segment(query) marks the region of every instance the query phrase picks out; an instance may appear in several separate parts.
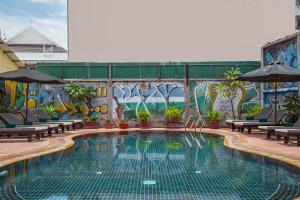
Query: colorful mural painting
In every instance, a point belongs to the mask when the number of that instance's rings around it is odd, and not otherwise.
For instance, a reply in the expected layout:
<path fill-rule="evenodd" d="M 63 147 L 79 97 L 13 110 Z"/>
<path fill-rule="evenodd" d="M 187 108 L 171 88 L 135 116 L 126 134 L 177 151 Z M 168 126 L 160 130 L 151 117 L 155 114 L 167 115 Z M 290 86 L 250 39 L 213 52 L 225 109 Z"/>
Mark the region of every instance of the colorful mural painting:
<path fill-rule="evenodd" d="M 221 94 L 220 95 L 216 86 L 221 82 L 213 81 L 190 81 L 190 109 L 191 114 L 195 115 L 199 113 L 205 115 L 206 115 L 209 110 L 216 110 L 221 112 L 223 116 L 227 117 L 232 115 L 231 105 L 229 99 L 225 98 Z M 244 89 L 239 91 L 237 98 L 234 99 L 234 105 L 235 113 L 243 114 L 248 108 L 254 105 L 260 104 L 260 98 L 259 85 L 252 83 L 247 83 Z"/>
<path fill-rule="evenodd" d="M 91 102 L 84 102 L 81 106 L 81 110 L 76 110 L 72 102 L 65 92 L 64 87 L 59 85 L 35 84 L 30 84 L 29 88 L 28 103 L 28 109 L 37 108 L 46 105 L 54 105 L 57 111 L 63 119 L 67 119 L 75 115 L 86 116 L 90 114 L 96 114 L 107 115 L 107 90 L 105 82 L 80 82 L 79 84 L 87 87 L 91 87 L 96 89 L 97 93 L 96 97 L 91 99 Z M 24 102 L 26 95 L 26 84 L 18 83 L 10 81 L 7 81 L 0 83 L 6 87 L 0 87 L 6 89 L 1 92 L 1 108 L 8 108 L 8 110 L 13 110 L 18 109 L 25 108 Z"/>
<path fill-rule="evenodd" d="M 113 99 L 113 118 L 117 118 L 117 108 L 121 106 L 124 110 L 124 118 L 127 120 L 133 119 L 137 119 L 137 114 L 139 110 L 145 110 L 149 111 L 151 115 L 157 118 L 163 117 L 164 110 L 170 105 L 174 105 L 184 110 L 185 103 L 185 99 L 183 82 L 115 82 L 112 89 Z"/>
<path fill-rule="evenodd" d="M 264 49 L 263 53 L 264 65 L 268 64 L 276 60 L 283 62 L 286 67 L 297 68 L 298 68 L 297 47 L 297 37 L 293 38 L 273 45 Z M 278 84 L 279 91 L 278 94 L 277 102 L 278 108 L 281 108 L 282 103 L 286 95 L 294 94 L 298 94 L 299 83 L 293 82 L 282 82 Z M 263 97 L 263 101 L 264 105 L 274 107 L 275 100 L 274 95 L 274 83 L 266 83 L 265 85 L 264 83 Z"/>
<path fill-rule="evenodd" d="M 293 38 L 284 42 L 268 47 L 264 49 L 264 55 L 263 57 L 264 61 L 264 65 L 266 65 L 277 60 L 283 62 L 286 67 L 296 68 L 298 67 L 297 60 L 297 37 Z"/>
<path fill-rule="evenodd" d="M 286 96 L 294 95 L 298 95 L 298 88 L 286 88 L 288 89 L 279 90 L 277 93 L 277 108 L 279 109 L 283 109 L 282 104 Z M 275 95 L 274 91 L 264 91 L 263 94 L 263 100 L 264 106 L 271 107 L 275 107 Z"/>
<path fill-rule="evenodd" d="M 0 82 L 1 92 L 1 111 L 5 111 L 16 110 L 24 107 L 24 103 L 26 99 L 26 90 L 27 84 L 20 83 L 13 81 L 2 81 Z"/>

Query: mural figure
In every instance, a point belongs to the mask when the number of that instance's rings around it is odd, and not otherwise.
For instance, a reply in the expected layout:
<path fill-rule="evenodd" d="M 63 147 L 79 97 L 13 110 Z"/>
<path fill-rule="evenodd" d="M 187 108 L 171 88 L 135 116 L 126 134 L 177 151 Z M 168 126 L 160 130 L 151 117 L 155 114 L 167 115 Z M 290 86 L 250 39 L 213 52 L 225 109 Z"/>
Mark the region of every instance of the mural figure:
<path fill-rule="evenodd" d="M 232 115 L 230 102 L 229 99 L 223 97 L 218 91 L 217 86 L 220 83 L 216 81 L 204 81 L 200 82 L 192 81 L 190 83 L 190 94 L 191 100 L 190 104 L 191 108 L 191 113 L 195 115 L 195 113 L 199 113 L 205 116 L 209 110 L 217 110 L 221 112 L 225 117 Z M 252 83 L 253 84 L 247 84 L 243 90 L 238 90 L 238 96 L 233 100 L 234 104 L 235 113 L 239 113 L 240 114 L 244 112 L 251 106 L 255 105 L 260 104 L 258 86 Z"/>
<path fill-rule="evenodd" d="M 297 39 L 296 37 L 292 39 L 266 48 L 264 50 L 264 65 L 266 65 L 277 60 L 281 61 L 286 67 L 297 68 Z"/>
<path fill-rule="evenodd" d="M 65 92 L 64 87 L 59 85 L 55 85 L 39 84 L 33 83 L 29 85 L 28 105 L 28 109 L 40 107 L 44 105 L 55 105 L 56 109 L 60 115 L 63 119 L 67 119 L 75 115 L 82 115 L 84 116 L 96 114 L 107 114 L 107 106 L 106 99 L 107 95 L 106 88 L 106 83 L 102 82 L 95 82 L 89 83 L 81 82 L 80 84 L 95 88 L 97 92 L 97 96 L 94 98 L 85 98 L 85 103 L 81 106 L 80 110 L 75 109 L 73 102 L 70 99 Z M 26 95 L 26 84 L 19 83 L 11 81 L 6 81 L 1 83 L 3 85 L 4 83 L 5 88 L 1 93 L 1 109 L 11 110 L 25 108 L 24 104 Z"/>
<path fill-rule="evenodd" d="M 184 110 L 184 91 L 183 82 L 165 82 L 161 83 L 155 82 L 117 82 L 113 84 L 112 92 L 113 94 L 113 118 L 117 118 L 116 107 L 121 105 L 124 109 L 124 116 L 125 120 L 137 119 L 137 115 L 139 110 L 147 110 L 152 116 L 156 116 L 158 118 L 163 116 L 163 113 L 166 108 L 171 105 L 174 105 Z"/>

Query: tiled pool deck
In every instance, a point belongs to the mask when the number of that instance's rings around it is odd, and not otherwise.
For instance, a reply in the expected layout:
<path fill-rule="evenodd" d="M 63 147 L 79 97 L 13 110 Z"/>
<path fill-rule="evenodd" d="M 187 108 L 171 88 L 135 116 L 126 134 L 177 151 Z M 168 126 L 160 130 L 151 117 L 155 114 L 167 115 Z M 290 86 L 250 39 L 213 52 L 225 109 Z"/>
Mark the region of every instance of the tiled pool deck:
<path fill-rule="evenodd" d="M 0 167 L 18 161 L 66 149 L 74 144 L 72 138 L 81 135 L 96 133 L 102 134 L 119 131 L 121 129 L 101 129 L 79 129 L 75 131 L 70 131 L 66 133 L 52 136 L 51 138 L 43 138 L 39 141 L 34 141 L 30 143 L 23 139 L 10 139 L 0 138 Z M 282 140 L 278 141 L 274 139 L 270 140 L 266 140 L 266 134 L 254 131 L 252 135 L 242 134 L 235 132 L 233 132 L 229 129 L 202 129 L 202 132 L 215 135 L 220 135 L 225 137 L 224 142 L 226 146 L 239 150 L 257 154 L 264 156 L 269 157 L 283 161 L 296 166 L 300 168 L 300 147 L 297 147 L 293 139 L 294 144 L 284 144 Z M 180 131 L 184 131 L 184 129 L 174 129 L 154 128 L 152 129 L 147 129 L 147 131 Z M 127 131 L 136 131 L 142 130 L 138 128 L 131 128 Z"/>

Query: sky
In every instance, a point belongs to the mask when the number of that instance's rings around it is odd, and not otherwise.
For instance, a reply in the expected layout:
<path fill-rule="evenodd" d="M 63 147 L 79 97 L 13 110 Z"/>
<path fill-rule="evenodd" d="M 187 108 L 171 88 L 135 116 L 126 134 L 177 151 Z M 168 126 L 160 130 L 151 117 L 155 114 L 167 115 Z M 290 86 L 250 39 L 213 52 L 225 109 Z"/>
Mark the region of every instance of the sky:
<path fill-rule="evenodd" d="M 3 35 L 3 30 L 5 30 L 6 38 L 9 39 L 27 27 L 31 25 L 50 38 L 56 42 L 61 46 L 67 48 L 67 0 L 0 0 L 0 29 Z"/>

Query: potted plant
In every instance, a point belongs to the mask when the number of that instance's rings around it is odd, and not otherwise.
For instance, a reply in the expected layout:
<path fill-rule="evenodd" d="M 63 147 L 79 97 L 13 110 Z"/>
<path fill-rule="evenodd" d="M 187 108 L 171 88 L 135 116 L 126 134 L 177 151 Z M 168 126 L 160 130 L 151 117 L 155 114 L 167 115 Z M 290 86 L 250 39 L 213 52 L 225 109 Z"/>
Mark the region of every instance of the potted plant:
<path fill-rule="evenodd" d="M 172 106 L 168 107 L 165 111 L 164 114 L 167 120 L 167 127 L 178 127 L 178 126 L 182 112 L 182 110 L 174 106 Z"/>
<path fill-rule="evenodd" d="M 54 105 L 46 105 L 45 104 L 44 109 L 49 116 L 50 116 L 51 120 L 57 120 L 59 119 L 58 114 L 56 111 L 56 109 Z"/>
<path fill-rule="evenodd" d="M 142 110 L 138 112 L 138 117 L 140 120 L 140 124 L 141 128 L 148 128 L 148 119 L 150 118 L 150 114 L 149 112 L 145 110 Z"/>
<path fill-rule="evenodd" d="M 85 122 L 84 127 L 85 128 L 91 128 L 89 129 L 95 128 L 99 128 L 99 125 L 97 121 L 98 117 L 99 116 L 93 115 L 89 117 L 88 117 Z"/>
<path fill-rule="evenodd" d="M 287 126 L 292 126 L 298 119 L 300 115 L 300 98 L 296 95 L 291 95 L 293 96 L 289 96 L 285 97 L 285 99 L 282 106 L 286 112 L 286 117 L 284 120 L 284 125 Z"/>
<path fill-rule="evenodd" d="M 112 124 L 111 120 L 108 119 L 106 120 L 105 121 L 104 127 L 107 129 L 112 129 L 113 127 L 113 122 Z"/>
<path fill-rule="evenodd" d="M 128 128 L 128 124 L 125 120 L 121 119 L 123 120 L 120 120 L 119 124 L 119 128 L 122 129 L 127 129 Z"/>
<path fill-rule="evenodd" d="M 220 116 L 220 112 L 218 111 L 208 111 L 207 116 L 209 128 L 213 129 L 217 129 L 219 128 Z"/>
<path fill-rule="evenodd" d="M 259 111 L 260 111 L 261 107 L 260 105 L 254 105 L 247 109 L 246 114 L 247 114 L 246 119 L 247 120 L 254 120 L 255 117 Z"/>

